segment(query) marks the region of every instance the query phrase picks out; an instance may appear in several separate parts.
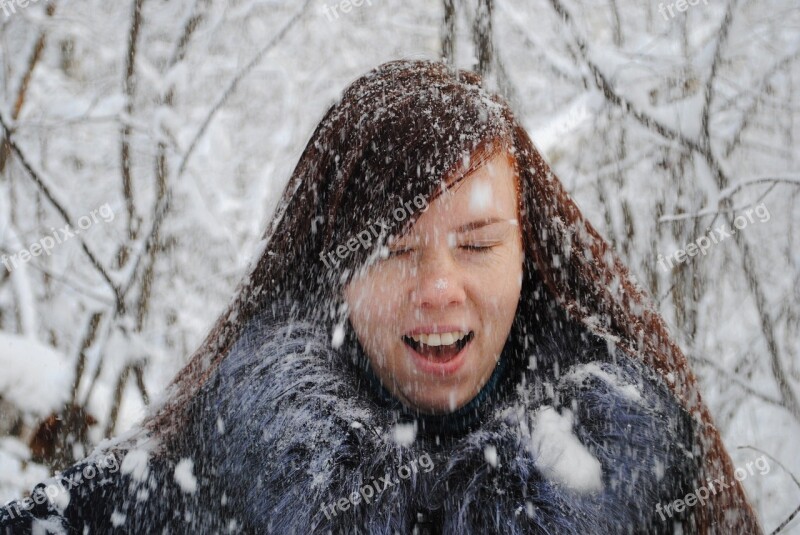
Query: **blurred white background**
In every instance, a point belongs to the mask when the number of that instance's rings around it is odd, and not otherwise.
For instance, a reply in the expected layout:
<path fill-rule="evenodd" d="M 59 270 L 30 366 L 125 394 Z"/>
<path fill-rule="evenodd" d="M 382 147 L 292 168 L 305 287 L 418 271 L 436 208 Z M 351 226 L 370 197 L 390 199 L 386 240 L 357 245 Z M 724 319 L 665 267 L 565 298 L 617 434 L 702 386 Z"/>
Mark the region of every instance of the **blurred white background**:
<path fill-rule="evenodd" d="M 363 0 L 360 7 L 343 1 L 219 0 L 73 0 L 20 4 L 6 0 L 0 8 L 0 195 L 0 281 L 0 503 L 16 497 L 55 470 L 86 454 L 100 439 L 130 430 L 165 389 L 225 306 L 249 262 L 286 181 L 315 126 L 348 83 L 384 61 L 401 58 L 447 59 L 459 67 L 483 71 L 490 86 L 502 92 L 588 218 L 624 257 L 642 285 L 650 291 L 699 376 L 704 394 L 737 467 L 768 453 L 771 470 L 742 481 L 769 532 L 800 505 L 800 456 L 800 239 L 800 9 L 795 0 L 666 2 L 622 0 Z M 658 266 L 658 254 L 667 256 L 761 202 L 770 214 L 669 271 Z M 107 204 L 114 214 L 37 256 L 34 244 Z M 787 529 L 800 532 L 797 519 Z"/>

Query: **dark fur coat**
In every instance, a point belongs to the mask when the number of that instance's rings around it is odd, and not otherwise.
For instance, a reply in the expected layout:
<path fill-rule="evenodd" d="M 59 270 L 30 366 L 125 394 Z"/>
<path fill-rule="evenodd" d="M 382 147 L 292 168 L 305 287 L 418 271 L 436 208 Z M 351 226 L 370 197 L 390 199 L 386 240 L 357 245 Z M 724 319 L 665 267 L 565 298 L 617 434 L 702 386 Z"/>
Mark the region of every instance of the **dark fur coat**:
<path fill-rule="evenodd" d="M 318 533 L 577 534 L 672 533 L 679 516 L 661 518 L 655 507 L 685 496 L 696 466 L 691 451 L 694 424 L 657 374 L 602 343 L 574 355 L 554 338 L 531 352 L 559 363 L 552 374 L 535 369 L 536 358 L 510 368 L 503 388 L 481 405 L 472 424 L 451 433 L 429 432 L 380 402 L 342 350 L 332 350 L 328 334 L 310 324 L 260 323 L 250 326 L 193 401 L 190 420 L 177 438 L 164 445 L 152 437 L 142 437 L 137 445 L 114 450 L 121 461 L 118 471 L 80 481 L 62 495 L 29 508 L 0 507 L 0 533 Z M 67 470 L 61 478 L 80 475 L 92 458 Z"/>

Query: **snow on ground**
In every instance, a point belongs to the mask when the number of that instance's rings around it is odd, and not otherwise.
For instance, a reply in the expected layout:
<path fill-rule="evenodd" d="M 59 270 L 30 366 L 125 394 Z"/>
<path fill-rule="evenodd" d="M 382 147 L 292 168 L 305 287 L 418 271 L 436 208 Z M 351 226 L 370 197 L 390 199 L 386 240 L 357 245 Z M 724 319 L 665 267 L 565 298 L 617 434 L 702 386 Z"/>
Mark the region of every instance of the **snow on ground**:
<path fill-rule="evenodd" d="M 51 474 L 45 466 L 30 462 L 30 452 L 26 444 L 14 438 L 4 436 L 0 441 L 0 505 L 20 497 L 20 489 L 31 489 Z"/>
<path fill-rule="evenodd" d="M 25 413 L 42 417 L 62 408 L 63 404 L 68 401 L 73 377 L 73 367 L 68 358 L 51 347 L 32 339 L 0 331 L 0 395 Z"/>

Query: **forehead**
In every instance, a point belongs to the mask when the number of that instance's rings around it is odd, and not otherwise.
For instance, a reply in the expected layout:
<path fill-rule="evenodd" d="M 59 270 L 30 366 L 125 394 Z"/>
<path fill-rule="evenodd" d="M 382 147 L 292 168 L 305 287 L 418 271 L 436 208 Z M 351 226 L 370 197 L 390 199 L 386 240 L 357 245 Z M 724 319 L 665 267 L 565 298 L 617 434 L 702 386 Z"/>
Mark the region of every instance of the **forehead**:
<path fill-rule="evenodd" d="M 517 178 L 513 157 L 503 150 L 491 156 L 481 165 L 451 187 L 447 189 L 431 202 L 428 210 L 423 213 L 412 228 L 417 230 L 444 223 L 462 223 L 494 216 L 506 218 L 515 218 L 517 202 L 516 184 Z"/>

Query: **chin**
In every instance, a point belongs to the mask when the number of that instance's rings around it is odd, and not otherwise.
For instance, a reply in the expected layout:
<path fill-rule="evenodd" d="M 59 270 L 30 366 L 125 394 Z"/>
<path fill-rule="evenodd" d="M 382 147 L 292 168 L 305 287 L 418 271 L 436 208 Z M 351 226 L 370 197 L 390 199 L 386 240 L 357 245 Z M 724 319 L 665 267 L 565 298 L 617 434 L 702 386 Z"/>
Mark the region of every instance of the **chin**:
<path fill-rule="evenodd" d="M 469 402 L 469 399 L 464 399 L 460 396 L 457 396 L 454 406 L 451 406 L 450 399 L 449 397 L 442 399 L 437 398 L 433 399 L 408 399 L 411 406 L 424 413 L 431 414 L 445 414 L 452 413 L 458 410 Z"/>

